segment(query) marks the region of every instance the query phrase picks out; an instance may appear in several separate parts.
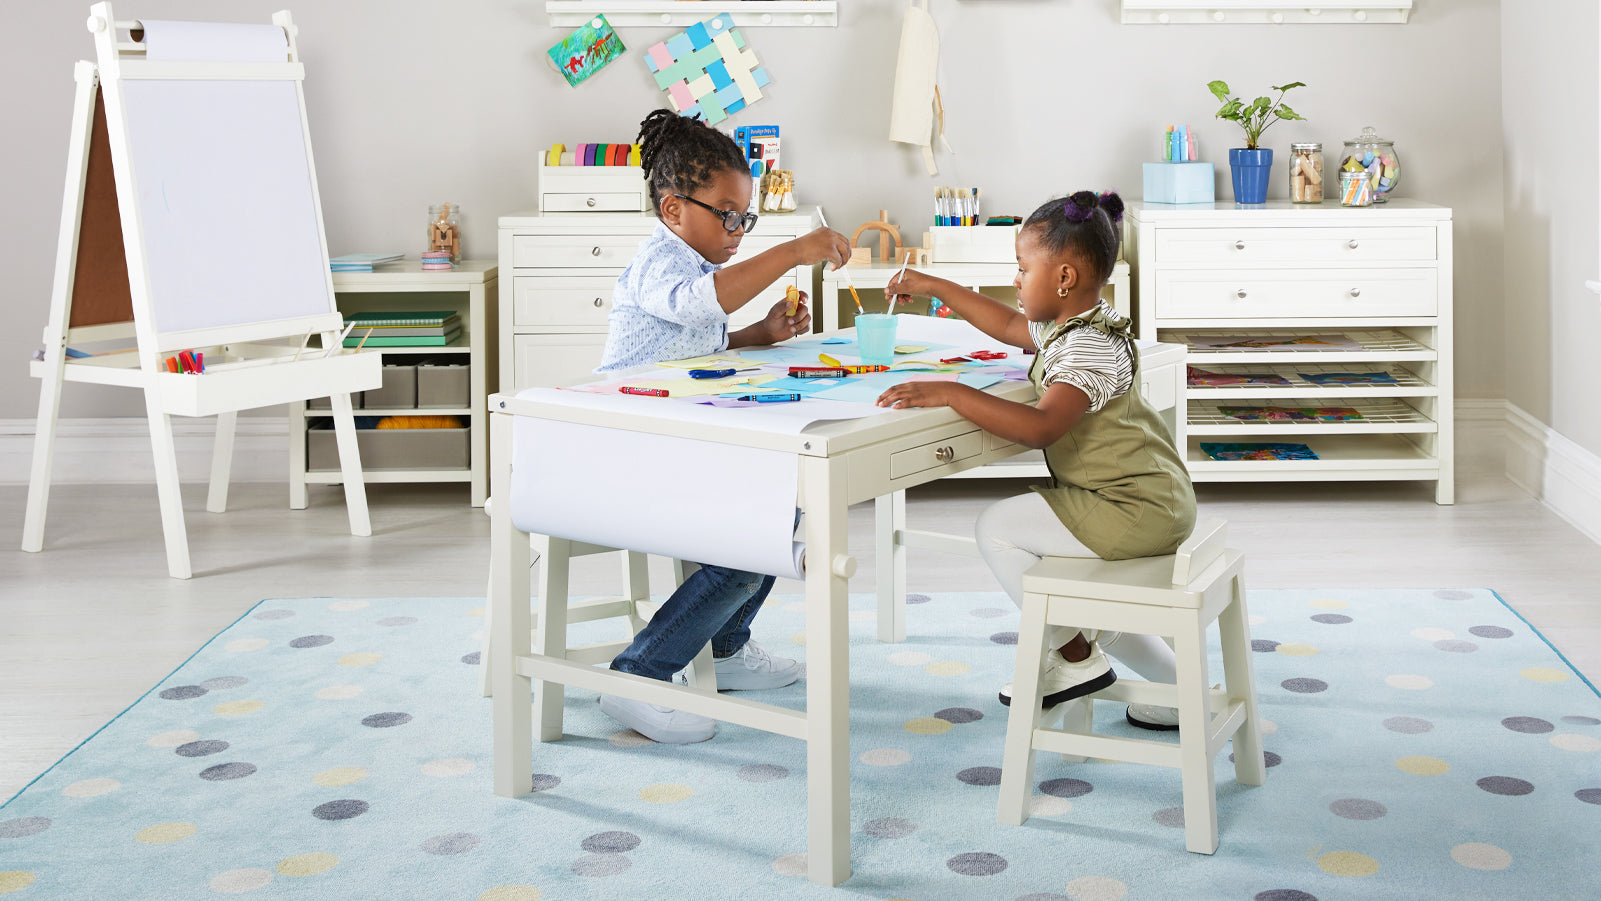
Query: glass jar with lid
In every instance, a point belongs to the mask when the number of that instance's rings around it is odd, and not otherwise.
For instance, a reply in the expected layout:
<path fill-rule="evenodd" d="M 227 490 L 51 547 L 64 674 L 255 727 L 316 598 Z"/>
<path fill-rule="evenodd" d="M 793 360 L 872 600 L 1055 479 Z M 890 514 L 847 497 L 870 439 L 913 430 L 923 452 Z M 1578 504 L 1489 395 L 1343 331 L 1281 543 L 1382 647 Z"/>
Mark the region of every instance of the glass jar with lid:
<path fill-rule="evenodd" d="M 1291 143 L 1291 155 L 1289 163 L 1289 178 L 1290 198 L 1293 203 L 1314 204 L 1322 202 L 1324 195 L 1322 144 L 1317 142 Z"/>
<path fill-rule="evenodd" d="M 1345 142 L 1339 169 L 1343 173 L 1365 172 L 1374 203 L 1382 203 L 1393 189 L 1399 176 L 1400 166 L 1392 141 L 1377 135 L 1374 128 L 1370 126 L 1364 128 L 1362 134 Z"/>

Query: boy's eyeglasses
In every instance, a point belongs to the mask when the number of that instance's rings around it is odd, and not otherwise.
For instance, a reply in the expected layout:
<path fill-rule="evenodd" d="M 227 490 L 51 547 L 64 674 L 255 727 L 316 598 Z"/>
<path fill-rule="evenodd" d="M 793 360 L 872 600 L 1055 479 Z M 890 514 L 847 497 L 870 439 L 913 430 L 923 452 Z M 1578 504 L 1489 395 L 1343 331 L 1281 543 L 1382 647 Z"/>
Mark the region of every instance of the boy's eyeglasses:
<path fill-rule="evenodd" d="M 672 196 L 691 202 L 719 216 L 726 231 L 731 233 L 739 230 L 742 224 L 745 233 L 750 233 L 758 219 L 757 214 L 752 213 L 718 209 L 687 195 L 675 192 Z"/>

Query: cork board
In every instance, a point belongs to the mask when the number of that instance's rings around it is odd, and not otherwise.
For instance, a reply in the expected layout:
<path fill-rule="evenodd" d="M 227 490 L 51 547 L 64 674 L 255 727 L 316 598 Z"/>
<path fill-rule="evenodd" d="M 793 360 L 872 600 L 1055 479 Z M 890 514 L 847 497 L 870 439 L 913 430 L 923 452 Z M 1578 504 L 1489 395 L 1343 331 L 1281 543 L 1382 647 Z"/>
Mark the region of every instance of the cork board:
<path fill-rule="evenodd" d="M 103 98 L 97 86 L 84 191 L 80 213 L 80 225 L 69 320 L 70 328 L 131 321 L 133 317 L 130 286 L 114 179 Z"/>

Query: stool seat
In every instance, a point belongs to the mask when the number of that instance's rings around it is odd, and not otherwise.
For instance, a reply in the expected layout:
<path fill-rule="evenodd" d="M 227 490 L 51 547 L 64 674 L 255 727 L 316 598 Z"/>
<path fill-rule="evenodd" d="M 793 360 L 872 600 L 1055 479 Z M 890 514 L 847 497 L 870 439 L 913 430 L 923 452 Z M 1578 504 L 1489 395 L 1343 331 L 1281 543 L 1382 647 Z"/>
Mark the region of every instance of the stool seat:
<path fill-rule="evenodd" d="M 1225 546 L 1225 521 L 1203 521 L 1173 555 L 1116 561 L 1093 558 L 1044 558 L 1025 574 L 1016 666 L 1004 754 L 998 818 L 1003 824 L 1022 824 L 1028 815 L 1036 750 L 1056 751 L 1071 759 L 1096 758 L 1174 767 L 1181 770 L 1186 846 L 1192 852 L 1214 854 L 1218 844 L 1214 759 L 1224 743 L 1233 741 L 1237 781 L 1256 786 L 1265 780 L 1265 761 L 1261 749 L 1243 577 L 1243 553 Z M 1042 712 L 1040 676 L 1048 625 L 1168 637 L 1176 655 L 1176 684 L 1121 680 L 1098 692 Z M 1175 707 L 1179 715 L 1178 743 L 1094 734 L 1094 698 Z M 1211 623 L 1217 622 L 1224 665 L 1224 683 L 1209 689 L 1206 635 Z M 1061 716 L 1059 729 L 1050 725 Z"/>

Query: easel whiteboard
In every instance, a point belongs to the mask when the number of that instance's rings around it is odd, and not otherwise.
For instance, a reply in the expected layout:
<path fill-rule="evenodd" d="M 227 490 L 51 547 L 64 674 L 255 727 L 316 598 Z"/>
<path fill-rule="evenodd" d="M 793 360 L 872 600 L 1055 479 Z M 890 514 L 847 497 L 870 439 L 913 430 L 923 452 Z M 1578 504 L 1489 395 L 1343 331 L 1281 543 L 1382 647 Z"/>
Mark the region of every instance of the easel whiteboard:
<path fill-rule="evenodd" d="M 130 151 L 157 332 L 164 333 L 240 325 L 329 313 L 334 310 L 296 82 L 292 80 L 129 79 L 123 82 Z"/>

